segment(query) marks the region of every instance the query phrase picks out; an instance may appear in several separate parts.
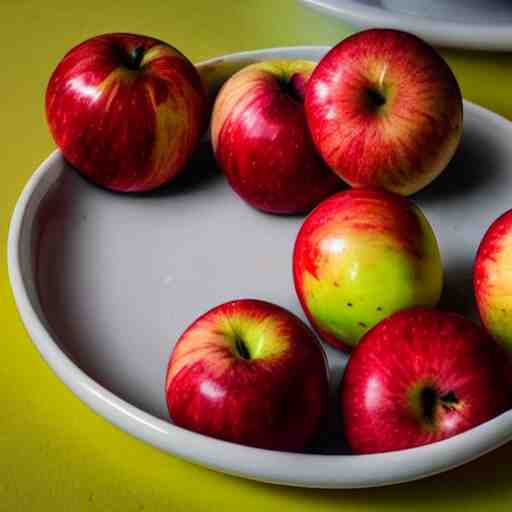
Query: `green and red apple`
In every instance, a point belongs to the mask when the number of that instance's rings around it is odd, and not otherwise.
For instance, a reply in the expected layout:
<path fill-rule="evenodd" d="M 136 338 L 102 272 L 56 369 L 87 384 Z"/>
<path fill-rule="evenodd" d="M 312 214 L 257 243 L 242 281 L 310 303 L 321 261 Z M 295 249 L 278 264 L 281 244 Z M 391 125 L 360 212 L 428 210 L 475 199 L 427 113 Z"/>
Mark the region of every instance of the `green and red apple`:
<path fill-rule="evenodd" d="M 509 210 L 495 221 L 488 230 L 482 240 L 477 253 L 474 268 L 474 287 L 477 305 L 482 322 L 491 335 L 506 348 L 508 352 L 512 355 L 512 210 Z"/>
<path fill-rule="evenodd" d="M 407 199 L 394 193 L 375 189 L 353 189 L 336 194 L 322 203 L 306 218 L 297 236 L 293 257 L 293 271 L 296 290 L 304 310 L 311 323 L 322 339 L 336 347 L 350 350 L 366 332 L 380 321 L 396 311 L 414 306 L 435 306 L 440 298 L 443 280 L 442 264 L 436 238 L 428 221 L 419 208 Z"/>

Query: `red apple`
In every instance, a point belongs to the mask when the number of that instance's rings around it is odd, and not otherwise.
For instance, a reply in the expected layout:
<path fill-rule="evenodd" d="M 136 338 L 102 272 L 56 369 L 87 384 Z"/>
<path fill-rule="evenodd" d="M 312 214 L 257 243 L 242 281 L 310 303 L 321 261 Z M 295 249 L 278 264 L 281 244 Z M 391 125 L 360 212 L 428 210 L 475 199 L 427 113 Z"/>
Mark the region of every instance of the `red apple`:
<path fill-rule="evenodd" d="M 427 309 L 416 308 L 399 312 L 382 321 L 363 338 L 350 357 L 342 382 L 341 405 L 346 437 L 353 452 L 358 454 L 384 452 L 409 448 L 442 440 L 472 428 L 498 415 L 510 406 L 507 387 L 502 371 L 502 363 L 497 344 L 479 327 L 461 316 Z"/>
<path fill-rule="evenodd" d="M 253 206 L 264 211 L 283 214 L 307 211 L 340 187 L 341 181 L 328 168 L 317 153 L 310 136 L 303 107 L 304 88 L 315 63 L 303 61 L 269 61 L 250 65 L 232 76 L 223 86 L 214 105 L 211 128 L 212 142 L 217 162 L 234 190 L 246 201 Z"/>
<path fill-rule="evenodd" d="M 323 158 L 340 177 L 354 187 L 372 186 L 384 188 L 405 195 L 414 193 L 428 184 L 445 169 L 457 148 L 462 130 L 463 107 L 461 93 L 456 80 L 448 65 L 434 49 L 414 35 L 394 30 L 374 29 L 355 34 L 335 46 L 320 62 L 311 76 L 306 89 L 305 106 L 312 137 Z"/>
<path fill-rule="evenodd" d="M 320 344 L 303 322 L 283 308 L 263 301 L 246 299 L 229 302 L 214 308 L 193 322 L 179 339 L 170 359 L 166 379 L 166 397 L 170 415 L 175 424 L 200 433 L 233 442 L 263 448 L 293 451 L 302 450 L 308 440 L 319 428 L 324 417 L 328 392 L 326 359 Z"/>
<path fill-rule="evenodd" d="M 200 136 L 204 121 L 206 102 L 200 78 L 195 68 L 184 55 L 170 45 L 154 38 L 131 34 L 105 34 L 88 40 L 71 49 L 57 66 L 49 82 L 46 93 L 46 114 L 52 136 L 66 159 L 91 181 L 115 191 L 132 192 L 151 190 L 169 181 L 179 173 L 189 158 Z"/>
<path fill-rule="evenodd" d="M 324 340 L 336 347 L 349 351 L 368 330 L 383 319 L 396 311 L 414 306 L 436 306 L 441 293 L 443 277 L 442 264 L 435 236 L 427 220 L 420 210 L 409 200 L 394 193 L 373 189 L 353 189 L 336 194 L 322 203 L 305 219 L 296 239 L 293 257 L 293 271 L 296 291 L 306 314 L 315 329 Z"/>
<path fill-rule="evenodd" d="M 512 238 L 512 210 L 509 210 L 494 222 L 487 231 L 478 250 L 474 267 L 474 285 L 476 300 L 482 322 L 491 335 L 506 348 L 508 352 L 512 354 Z"/>

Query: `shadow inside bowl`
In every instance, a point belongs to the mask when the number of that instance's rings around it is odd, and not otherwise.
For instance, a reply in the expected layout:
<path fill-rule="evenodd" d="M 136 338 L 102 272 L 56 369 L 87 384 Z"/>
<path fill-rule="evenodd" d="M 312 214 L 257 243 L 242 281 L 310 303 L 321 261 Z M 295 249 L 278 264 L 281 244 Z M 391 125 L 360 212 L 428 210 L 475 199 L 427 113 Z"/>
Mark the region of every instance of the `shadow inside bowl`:
<path fill-rule="evenodd" d="M 459 259 L 455 258 L 448 261 L 444 269 L 445 280 L 442 295 L 438 306 L 440 310 L 455 312 L 467 317 L 475 321 L 479 321 L 474 295 L 473 282 L 473 258 L 471 254 L 467 254 Z"/>
<path fill-rule="evenodd" d="M 205 136 L 198 144 L 188 163 L 175 178 L 155 189 L 144 192 L 122 192 L 111 190 L 92 181 L 67 161 L 68 167 L 74 171 L 76 175 L 90 185 L 106 193 L 121 199 L 132 200 L 135 198 L 171 197 L 177 195 L 183 195 L 189 193 L 195 189 L 207 187 L 211 181 L 222 180 L 222 175 L 216 164 L 210 141 Z"/>
<path fill-rule="evenodd" d="M 476 125 L 466 125 L 458 149 L 448 166 L 441 175 L 434 180 L 431 184 L 413 196 L 414 199 L 424 205 L 434 202 L 443 201 L 449 201 L 462 196 L 466 200 L 473 195 L 478 195 L 482 189 L 491 189 L 493 185 L 502 181 L 502 174 L 511 172 L 507 166 L 503 166 L 504 159 L 503 148 L 489 132 L 484 127 Z"/>

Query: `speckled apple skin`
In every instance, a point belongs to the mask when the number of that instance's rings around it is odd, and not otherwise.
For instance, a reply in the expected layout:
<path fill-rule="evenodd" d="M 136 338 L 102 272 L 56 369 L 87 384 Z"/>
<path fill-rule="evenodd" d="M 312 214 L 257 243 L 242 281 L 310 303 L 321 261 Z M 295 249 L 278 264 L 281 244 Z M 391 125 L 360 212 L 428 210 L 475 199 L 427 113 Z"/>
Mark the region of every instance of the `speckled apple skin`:
<path fill-rule="evenodd" d="M 435 306 L 440 298 L 443 280 L 442 264 L 435 236 L 427 220 L 418 207 L 408 200 L 396 194 L 376 189 L 353 189 L 336 194 L 319 205 L 305 220 L 296 239 L 293 257 L 293 269 L 295 288 L 306 315 L 320 336 L 335 347 L 350 351 L 367 331 L 381 320 L 398 310 L 414 306 Z"/>

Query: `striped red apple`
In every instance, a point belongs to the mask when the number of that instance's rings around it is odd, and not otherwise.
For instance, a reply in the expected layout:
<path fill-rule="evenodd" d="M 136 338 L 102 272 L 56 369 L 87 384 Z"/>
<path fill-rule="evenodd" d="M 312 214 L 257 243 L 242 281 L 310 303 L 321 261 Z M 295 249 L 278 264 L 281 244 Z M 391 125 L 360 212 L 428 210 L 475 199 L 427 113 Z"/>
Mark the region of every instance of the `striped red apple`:
<path fill-rule="evenodd" d="M 498 415 L 510 407 L 510 395 L 503 372 L 504 367 L 499 346 L 478 326 L 458 315 L 419 308 L 399 312 L 386 319 L 365 335 L 351 356 L 343 377 L 340 396 L 345 435 L 353 452 L 357 454 L 386 452 L 420 446 L 445 439 L 472 428 Z"/>
<path fill-rule="evenodd" d="M 491 335 L 506 348 L 508 352 L 512 355 L 512 210 L 510 210 L 494 221 L 489 228 L 482 240 L 478 250 L 474 266 L 474 287 L 477 305 L 482 322 Z"/>
<path fill-rule="evenodd" d="M 329 170 L 318 154 L 310 137 L 303 106 L 304 87 L 315 65 L 311 62 L 296 60 L 277 60 L 257 63 L 244 68 L 231 77 L 223 86 L 215 102 L 212 116 L 211 133 L 214 152 L 219 166 L 224 172 L 231 187 L 250 205 L 267 212 L 285 214 L 306 211 L 340 188 L 341 180 Z"/>
<path fill-rule="evenodd" d="M 173 179 L 183 168 L 194 150 L 204 126 L 206 102 L 200 78 L 195 68 L 186 57 L 173 47 L 155 38 L 132 34 L 116 33 L 93 37 L 70 50 L 57 66 L 50 79 L 46 93 L 46 115 L 51 134 L 66 159 L 87 178 L 97 184 L 116 191 L 135 192 L 151 190 Z"/>
<path fill-rule="evenodd" d="M 323 340 L 338 348 L 349 351 L 356 345 L 361 336 L 380 321 L 398 310 L 414 306 L 435 306 L 440 298 L 443 278 L 442 265 L 436 238 L 427 220 L 419 208 L 407 199 L 394 193 L 373 189 L 353 189 L 336 194 L 322 203 L 306 218 L 297 236 L 293 256 L 293 271 L 296 291 L 307 317 Z"/>
<path fill-rule="evenodd" d="M 384 188 L 405 195 L 412 194 L 428 184 L 445 169 L 456 149 L 462 132 L 463 109 L 461 92 L 455 78 L 448 65 L 434 49 L 414 35 L 396 30 L 374 29 L 361 32 L 347 38 L 334 47 L 319 63 L 308 82 L 305 99 L 305 106 L 309 125 L 314 142 L 326 162 L 341 178 L 354 187 L 372 186 Z"/>
<path fill-rule="evenodd" d="M 232 442 L 263 448 L 279 450 L 300 451 L 321 426 L 327 407 L 328 380 L 325 354 L 318 341 L 302 321 L 283 308 L 265 301 L 247 299 L 228 302 L 214 308 L 193 322 L 180 337 L 170 358 L 166 379 L 166 397 L 171 418 L 178 425 L 197 432 Z"/>

